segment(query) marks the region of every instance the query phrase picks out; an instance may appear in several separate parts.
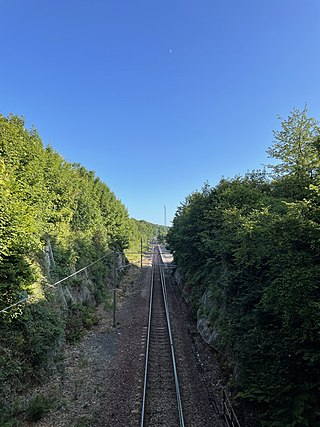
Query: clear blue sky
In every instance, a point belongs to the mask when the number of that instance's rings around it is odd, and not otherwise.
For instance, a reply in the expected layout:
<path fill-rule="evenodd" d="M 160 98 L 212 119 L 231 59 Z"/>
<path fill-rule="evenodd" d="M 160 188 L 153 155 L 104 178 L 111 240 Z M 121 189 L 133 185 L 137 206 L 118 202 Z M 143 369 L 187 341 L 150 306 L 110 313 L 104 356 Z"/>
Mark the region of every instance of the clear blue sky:
<path fill-rule="evenodd" d="M 272 143 L 272 129 L 278 128 L 277 114 L 286 117 L 294 106 L 301 108 L 308 102 L 310 115 L 320 119 L 320 0 L 141 0 L 0 0 L 0 112 L 6 115 L 11 112 L 25 117 L 28 126 L 36 126 L 45 145 L 49 143 L 67 160 L 80 163 L 97 173 L 126 205 L 131 216 L 163 224 L 163 205 L 167 207 L 168 223 L 177 207 L 190 192 L 201 188 L 206 179 L 214 186 L 222 176 L 231 177 L 268 163 L 265 151 Z"/>

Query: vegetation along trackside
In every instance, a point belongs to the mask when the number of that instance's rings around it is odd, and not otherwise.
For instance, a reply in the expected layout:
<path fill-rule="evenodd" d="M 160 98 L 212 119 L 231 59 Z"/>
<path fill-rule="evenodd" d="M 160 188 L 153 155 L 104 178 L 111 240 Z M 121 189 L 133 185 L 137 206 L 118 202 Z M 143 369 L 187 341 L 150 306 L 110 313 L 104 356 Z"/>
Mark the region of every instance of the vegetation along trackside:
<path fill-rule="evenodd" d="M 12 115 L 5 117 L 0 115 L 0 353 L 0 425 L 6 423 L 6 398 L 15 390 L 21 390 L 30 384 L 41 379 L 57 356 L 59 348 L 66 340 L 75 341 L 81 337 L 83 328 L 91 326 L 97 320 L 96 307 L 99 303 L 110 305 L 110 285 L 112 278 L 112 255 L 106 255 L 116 249 L 123 261 L 125 248 L 131 253 L 139 251 L 142 239 L 145 248 L 146 242 L 158 234 L 159 230 L 164 233 L 164 228 L 146 222 L 129 218 L 126 208 L 110 189 L 92 172 L 80 165 L 67 162 L 49 146 L 44 147 L 36 129 L 27 130 L 23 118 Z M 66 282 L 53 288 L 52 284 L 102 257 L 104 259 Z M 25 303 L 14 306 L 7 311 L 3 309 L 29 297 Z"/>
<path fill-rule="evenodd" d="M 320 286 L 320 130 L 318 121 L 308 117 L 306 108 L 301 111 L 295 108 L 287 119 L 281 119 L 281 130 L 274 132 L 275 141 L 268 153 L 275 161 L 269 174 L 264 171 L 255 171 L 244 176 L 231 179 L 222 179 L 216 187 L 211 188 L 207 185 L 200 191 L 192 193 L 178 209 L 168 236 L 169 244 L 184 280 L 184 291 L 198 311 L 198 318 L 205 318 L 213 333 L 213 345 L 228 357 L 229 384 L 237 396 L 260 411 L 263 426 L 320 426 Z"/>

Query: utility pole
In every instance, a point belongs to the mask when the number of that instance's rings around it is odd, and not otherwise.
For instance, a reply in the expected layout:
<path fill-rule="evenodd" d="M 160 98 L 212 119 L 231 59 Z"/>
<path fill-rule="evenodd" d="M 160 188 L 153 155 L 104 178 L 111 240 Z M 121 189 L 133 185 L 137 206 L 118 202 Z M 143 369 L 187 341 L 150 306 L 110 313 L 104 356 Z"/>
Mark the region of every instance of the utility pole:
<path fill-rule="evenodd" d="M 164 225 L 166 228 L 166 207 L 164 204 Z"/>
<path fill-rule="evenodd" d="M 143 256 L 143 241 L 141 236 L 141 243 L 140 247 L 141 251 L 141 256 L 140 260 L 141 264 L 141 270 L 143 266 L 143 258 L 142 260 Z"/>
<path fill-rule="evenodd" d="M 116 264 L 117 260 L 117 256 L 116 249 L 114 249 L 113 252 L 113 327 L 117 326 L 116 325 L 116 294 L 117 276 L 117 266 Z"/>

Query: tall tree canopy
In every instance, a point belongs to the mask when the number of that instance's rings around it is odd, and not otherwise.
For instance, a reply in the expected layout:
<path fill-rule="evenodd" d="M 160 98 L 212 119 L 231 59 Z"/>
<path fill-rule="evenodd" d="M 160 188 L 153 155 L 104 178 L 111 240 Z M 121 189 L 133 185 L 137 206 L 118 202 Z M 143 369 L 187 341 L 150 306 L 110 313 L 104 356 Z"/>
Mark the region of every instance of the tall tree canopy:
<path fill-rule="evenodd" d="M 280 161 L 279 164 L 271 166 L 277 175 L 294 174 L 302 179 L 306 177 L 313 178 L 315 174 L 319 172 L 319 149 L 318 144 L 320 136 L 320 131 L 319 122 L 314 118 L 307 116 L 307 106 L 301 111 L 295 107 L 286 120 L 278 116 L 281 121 L 281 130 L 277 130 L 273 131 L 275 139 L 274 143 L 268 150 L 269 156 Z"/>

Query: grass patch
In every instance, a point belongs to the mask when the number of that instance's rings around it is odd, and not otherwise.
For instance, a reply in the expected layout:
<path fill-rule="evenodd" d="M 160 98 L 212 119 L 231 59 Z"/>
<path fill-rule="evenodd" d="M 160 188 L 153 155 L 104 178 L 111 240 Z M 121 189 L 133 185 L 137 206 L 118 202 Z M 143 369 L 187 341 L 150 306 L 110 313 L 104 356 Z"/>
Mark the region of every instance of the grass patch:
<path fill-rule="evenodd" d="M 78 418 L 75 423 L 74 427 L 90 427 L 91 425 L 92 418 L 88 416 L 83 416 L 79 418 Z"/>
<path fill-rule="evenodd" d="M 39 395 L 30 400 L 30 401 L 26 410 L 27 418 L 29 421 L 36 422 L 43 418 L 50 410 L 52 406 L 53 402 L 53 398 L 43 395 Z"/>

